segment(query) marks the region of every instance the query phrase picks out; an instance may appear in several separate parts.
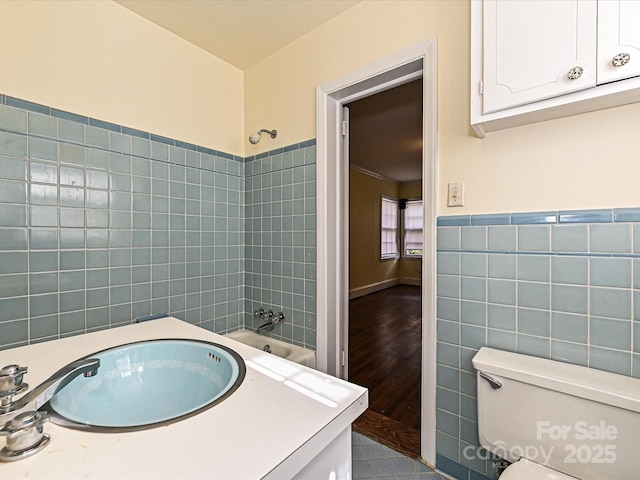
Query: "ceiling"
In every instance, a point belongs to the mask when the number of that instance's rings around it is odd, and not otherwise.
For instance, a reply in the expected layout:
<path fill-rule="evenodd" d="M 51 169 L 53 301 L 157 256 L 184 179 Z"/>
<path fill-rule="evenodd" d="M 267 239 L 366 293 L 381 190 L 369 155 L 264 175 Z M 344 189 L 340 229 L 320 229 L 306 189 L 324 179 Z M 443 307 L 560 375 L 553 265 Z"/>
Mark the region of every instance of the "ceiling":
<path fill-rule="evenodd" d="M 349 159 L 351 164 L 400 183 L 422 180 L 422 140 L 423 136 L 422 93 L 422 80 L 420 79 L 348 104 L 349 110 Z"/>
<path fill-rule="evenodd" d="M 113 0 L 121 5 L 207 51 L 219 58 L 243 70 L 248 68 L 329 20 L 357 4 L 361 0 Z"/>

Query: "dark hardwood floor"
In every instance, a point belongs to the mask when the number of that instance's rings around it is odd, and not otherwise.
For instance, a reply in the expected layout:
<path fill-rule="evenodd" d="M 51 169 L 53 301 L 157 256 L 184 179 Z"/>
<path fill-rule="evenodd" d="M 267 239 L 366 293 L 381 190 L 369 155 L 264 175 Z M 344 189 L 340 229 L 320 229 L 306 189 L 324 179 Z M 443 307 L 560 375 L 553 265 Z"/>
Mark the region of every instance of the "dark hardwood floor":
<path fill-rule="evenodd" d="M 349 381 L 369 388 L 369 409 L 354 424 L 354 429 L 388 446 L 413 457 L 418 457 L 420 452 L 420 397 L 421 375 L 421 297 L 420 286 L 399 285 L 385 290 L 351 300 L 349 311 L 349 356 L 348 361 Z"/>

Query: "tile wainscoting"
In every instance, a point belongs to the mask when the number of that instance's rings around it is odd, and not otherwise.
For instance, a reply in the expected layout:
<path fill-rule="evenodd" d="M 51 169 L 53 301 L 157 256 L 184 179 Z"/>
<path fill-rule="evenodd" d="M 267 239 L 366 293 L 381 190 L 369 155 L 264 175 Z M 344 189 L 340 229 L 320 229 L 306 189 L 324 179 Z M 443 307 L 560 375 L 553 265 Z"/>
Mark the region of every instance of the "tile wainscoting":
<path fill-rule="evenodd" d="M 245 165 L 245 220 L 245 327 L 254 329 L 263 321 L 255 318 L 252 312 L 259 308 L 281 310 L 285 316 L 285 323 L 277 326 L 269 335 L 315 350 L 316 343 L 316 148 L 315 140 L 305 142 L 247 158 Z"/>
<path fill-rule="evenodd" d="M 254 298 L 286 313 L 288 322 L 273 334 L 309 348 L 315 348 L 315 157 L 315 141 L 305 142 L 254 157 L 244 158 L 0 94 L 0 345 L 3 349 L 126 324 L 137 318 L 164 312 L 221 334 L 245 326 L 245 305 L 252 306 Z M 253 233 L 256 228 L 270 232 L 268 246 L 282 241 L 279 268 L 268 272 L 257 254 L 279 255 L 276 251 L 258 250 L 259 241 L 267 241 L 265 234 Z M 270 297 L 262 290 L 267 280 L 279 293 Z M 247 193 L 251 215 L 245 216 L 245 182 L 251 186 Z M 265 201 L 270 194 L 270 207 L 255 204 L 254 199 Z M 251 284 L 249 301 L 245 302 L 245 283 Z M 256 225 L 255 211 L 266 217 Z M 245 252 L 245 230 L 250 243 Z M 250 267 L 245 271 L 246 257 Z"/>
<path fill-rule="evenodd" d="M 628 209 L 544 212 L 444 217 L 438 219 L 437 246 L 437 467 L 459 479 L 493 477 L 492 462 L 477 454 L 476 376 L 470 360 L 481 346 L 485 346 L 582 365 L 629 376 L 640 377 L 640 222 L 640 209 Z"/>

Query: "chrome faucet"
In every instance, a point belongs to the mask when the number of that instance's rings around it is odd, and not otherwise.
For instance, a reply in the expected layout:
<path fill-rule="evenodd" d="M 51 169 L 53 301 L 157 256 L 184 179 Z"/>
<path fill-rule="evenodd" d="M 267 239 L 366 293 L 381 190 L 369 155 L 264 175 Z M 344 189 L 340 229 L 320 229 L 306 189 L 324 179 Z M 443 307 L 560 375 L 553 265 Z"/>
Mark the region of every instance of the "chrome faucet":
<path fill-rule="evenodd" d="M 48 401 L 59 391 L 79 375 L 90 377 L 96 374 L 100 365 L 100 358 L 90 358 L 72 362 L 55 373 L 41 384 L 15 401 L 12 401 L 14 395 L 26 389 L 28 385 L 22 382 L 23 375 L 27 372 L 27 367 L 20 367 L 16 365 L 10 365 L 0 369 L 0 418 L 15 412 L 37 410 Z"/>
<path fill-rule="evenodd" d="M 256 318 L 260 318 L 266 321 L 256 329 L 256 332 L 260 334 L 271 331 L 273 330 L 276 324 L 284 322 L 285 318 L 284 314 L 281 312 L 274 314 L 273 310 L 266 311 L 262 308 L 261 308 L 253 313 Z"/>

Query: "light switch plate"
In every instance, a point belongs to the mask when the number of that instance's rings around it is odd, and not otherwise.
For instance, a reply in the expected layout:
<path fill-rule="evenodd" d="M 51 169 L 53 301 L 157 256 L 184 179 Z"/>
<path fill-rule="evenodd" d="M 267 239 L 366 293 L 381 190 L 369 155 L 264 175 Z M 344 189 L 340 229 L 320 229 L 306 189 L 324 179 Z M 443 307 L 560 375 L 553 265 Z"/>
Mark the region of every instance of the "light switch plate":
<path fill-rule="evenodd" d="M 448 184 L 448 201 L 447 205 L 450 207 L 463 206 L 464 204 L 464 182 L 454 182 Z"/>

